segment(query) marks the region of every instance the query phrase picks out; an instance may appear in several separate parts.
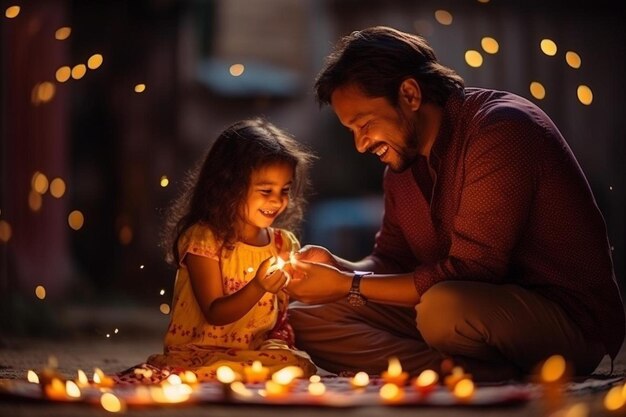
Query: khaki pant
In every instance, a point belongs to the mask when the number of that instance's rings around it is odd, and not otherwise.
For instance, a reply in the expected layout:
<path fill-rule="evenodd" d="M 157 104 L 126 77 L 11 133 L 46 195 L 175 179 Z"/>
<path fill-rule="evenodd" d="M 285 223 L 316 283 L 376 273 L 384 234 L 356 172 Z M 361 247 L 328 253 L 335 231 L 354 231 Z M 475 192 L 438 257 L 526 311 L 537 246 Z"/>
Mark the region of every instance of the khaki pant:
<path fill-rule="evenodd" d="M 531 373 L 538 364 L 553 354 L 562 354 L 573 367 L 574 374 L 582 375 L 591 374 L 606 353 L 600 342 L 586 340 L 580 330 L 557 304 L 533 292 L 514 285 L 495 285 L 477 282 L 449 281 L 435 285 L 421 297 L 421 301 L 414 309 L 371 303 L 363 307 L 352 307 L 344 301 L 322 305 L 308 305 L 297 302 L 291 303 L 289 317 L 296 334 L 296 347 L 309 353 L 319 367 L 334 373 L 365 371 L 371 374 L 379 374 L 388 367 L 388 357 L 397 356 L 405 370 L 414 375 L 425 369 L 439 370 L 443 359 L 449 357 L 473 376 L 476 381 L 496 381 L 522 377 Z"/>

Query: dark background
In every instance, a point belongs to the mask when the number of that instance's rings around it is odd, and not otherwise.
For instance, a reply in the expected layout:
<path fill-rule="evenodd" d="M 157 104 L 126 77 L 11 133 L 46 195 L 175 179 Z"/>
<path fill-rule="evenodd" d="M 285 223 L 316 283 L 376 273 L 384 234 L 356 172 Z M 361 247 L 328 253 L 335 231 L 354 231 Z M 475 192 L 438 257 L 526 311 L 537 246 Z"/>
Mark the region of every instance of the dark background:
<path fill-rule="evenodd" d="M 0 223 L 0 249 L 0 330 L 21 333 L 44 332 L 54 328 L 56 311 L 64 306 L 146 305 L 158 313 L 159 305 L 170 301 L 175 271 L 166 265 L 158 241 L 165 207 L 178 194 L 183 176 L 204 154 L 217 134 L 234 120 L 261 115 L 298 137 L 320 156 L 313 169 L 313 192 L 300 236 L 303 243 L 323 244 L 347 259 L 368 254 L 381 214 L 381 165 L 375 157 L 356 153 L 350 136 L 328 108 L 318 109 L 311 86 L 326 54 L 341 35 L 373 25 L 387 25 L 426 36 L 442 62 L 460 72 L 468 85 L 510 90 L 534 101 L 554 119 L 580 162 L 607 222 L 618 281 L 624 288 L 624 206 L 625 74 L 623 14 L 619 2 L 523 1 L 492 1 L 256 0 L 126 0 L 94 1 L 43 0 L 2 2 L 0 68 L 1 72 Z M 28 201 L 34 172 L 65 180 L 67 191 L 60 199 L 44 192 L 40 210 L 30 209 Z M 104 55 L 103 65 L 78 80 L 56 81 L 56 68 L 84 63 L 95 52 Z M 56 91 L 48 102 L 33 102 L 33 89 L 43 81 L 52 82 Z M 593 90 L 593 103 L 587 107 L 578 101 L 575 89 L 583 83 Z M 497 39 L 501 48 L 496 55 L 485 54 L 479 42 L 484 35 Z M 465 63 L 464 54 L 467 49 L 482 51 L 483 66 L 474 69 Z M 84 227 L 76 231 L 68 227 L 68 213 L 79 209 L 85 217 Z M 554 39 L 559 49 L 554 57 L 544 55 L 538 46 L 542 38 Z M 547 90 L 544 100 L 533 99 L 529 91 L 530 81 L 540 81 Z M 583 66 L 572 70 L 564 60 L 566 50 L 579 53 Z M 440 25 L 433 15 L 438 8 L 448 10 L 453 17 L 452 25 Z M 73 28 L 70 38 L 59 42 L 53 33 L 63 25 Z M 244 75 L 231 77 L 227 68 L 234 63 L 245 64 Z M 19 16 L 6 19 L 4 10 L 15 3 L 22 7 Z M 47 294 L 43 301 L 35 297 L 35 286 L 45 286 Z M 146 83 L 145 93 L 133 92 L 135 84 Z M 162 175 L 170 179 L 167 188 L 160 185 Z"/>

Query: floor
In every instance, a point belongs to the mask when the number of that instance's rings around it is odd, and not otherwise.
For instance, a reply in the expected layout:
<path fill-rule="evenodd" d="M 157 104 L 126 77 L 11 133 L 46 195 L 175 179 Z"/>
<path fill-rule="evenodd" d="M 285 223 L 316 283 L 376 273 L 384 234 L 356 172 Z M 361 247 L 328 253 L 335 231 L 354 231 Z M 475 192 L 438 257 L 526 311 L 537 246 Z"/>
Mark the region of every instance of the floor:
<path fill-rule="evenodd" d="M 161 334 L 167 323 L 167 318 L 153 309 L 137 308 L 99 308 L 81 307 L 65 313 L 65 325 L 69 331 L 41 337 L 30 335 L 10 336 L 0 334 L 0 378 L 25 379 L 27 371 L 41 369 L 53 358 L 58 362 L 59 372 L 72 376 L 79 369 L 90 371 L 99 366 L 106 374 L 120 371 L 145 360 L 147 356 L 161 350 Z M 276 406 L 205 404 L 162 407 L 128 408 L 124 414 L 132 416 L 171 416 L 175 410 L 175 416 L 251 416 L 258 417 L 303 416 L 345 417 L 356 416 L 460 416 L 503 416 L 548 417 L 544 402 L 538 399 L 514 405 L 482 407 L 440 407 L 408 406 L 404 407 L 374 406 L 343 408 L 299 406 Z M 111 415 L 100 407 L 84 404 L 64 404 L 0 397 L 0 416 L 46 416 L 86 416 Z M 567 410 L 577 404 L 584 412 L 575 416 L 626 416 L 626 407 L 617 412 L 608 412 L 603 403 L 608 387 L 586 389 L 567 394 L 562 411 Z M 626 348 L 622 350 L 615 364 L 614 375 L 626 375 Z M 605 377 L 609 373 L 610 365 L 606 357 L 595 372 Z"/>

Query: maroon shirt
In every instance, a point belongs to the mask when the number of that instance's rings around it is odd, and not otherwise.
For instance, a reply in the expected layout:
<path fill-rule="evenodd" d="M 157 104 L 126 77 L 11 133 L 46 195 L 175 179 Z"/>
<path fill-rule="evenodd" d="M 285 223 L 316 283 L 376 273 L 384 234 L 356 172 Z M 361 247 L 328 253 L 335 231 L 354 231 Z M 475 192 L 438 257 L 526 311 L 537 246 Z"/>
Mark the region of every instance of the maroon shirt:
<path fill-rule="evenodd" d="M 615 356 L 623 341 L 625 325 L 623 304 L 615 278 L 605 223 L 582 171 L 569 147 L 555 125 L 543 111 L 525 99 L 507 92 L 469 88 L 449 99 L 444 109 L 444 118 L 428 162 L 423 158 L 401 174 L 386 170 L 384 179 L 385 213 L 373 254 L 381 266 L 380 272 L 403 272 L 415 270 L 414 280 L 418 293 L 422 294 L 435 284 L 445 280 L 473 280 L 494 283 L 512 283 L 540 293 L 559 304 L 580 327 L 588 338 L 602 341 L 611 357 Z"/>

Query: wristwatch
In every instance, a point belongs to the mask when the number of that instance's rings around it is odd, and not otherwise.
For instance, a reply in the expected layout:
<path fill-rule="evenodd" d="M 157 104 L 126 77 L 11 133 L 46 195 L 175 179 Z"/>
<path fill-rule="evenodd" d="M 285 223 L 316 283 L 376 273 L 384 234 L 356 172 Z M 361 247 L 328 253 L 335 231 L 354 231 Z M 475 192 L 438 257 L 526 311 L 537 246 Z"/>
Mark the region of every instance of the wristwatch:
<path fill-rule="evenodd" d="M 367 303 L 367 299 L 361 294 L 360 289 L 360 284 L 362 276 L 370 275 L 373 273 L 371 272 L 355 271 L 353 278 L 351 287 L 348 294 L 348 302 L 351 306 L 355 307 L 359 307 L 363 306 Z"/>

